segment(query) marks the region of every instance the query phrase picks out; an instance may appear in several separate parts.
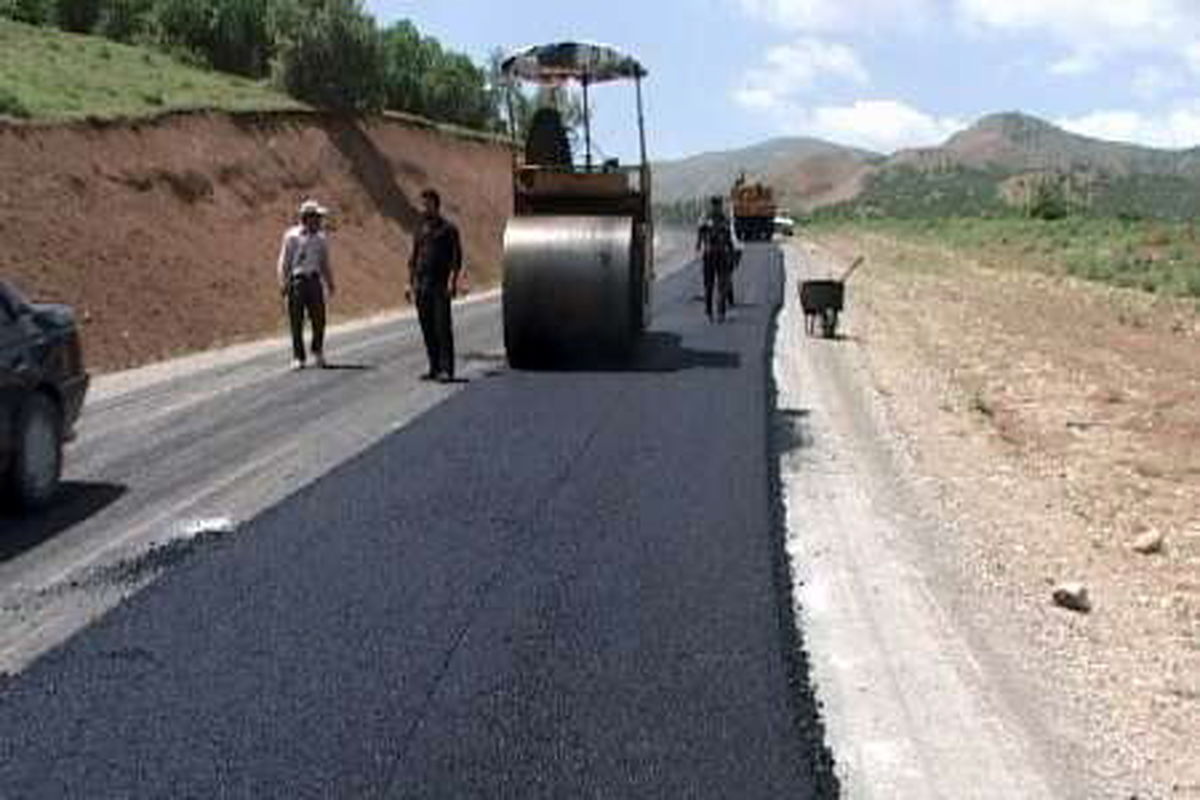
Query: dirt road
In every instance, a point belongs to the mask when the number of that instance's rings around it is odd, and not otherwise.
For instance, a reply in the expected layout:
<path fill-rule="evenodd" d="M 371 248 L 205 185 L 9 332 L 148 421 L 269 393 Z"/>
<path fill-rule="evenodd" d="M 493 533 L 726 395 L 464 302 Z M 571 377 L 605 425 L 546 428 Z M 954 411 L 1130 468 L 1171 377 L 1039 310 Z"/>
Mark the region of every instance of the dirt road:
<path fill-rule="evenodd" d="M 905 790 L 924 782 L 951 797 L 1200 797 L 1200 686 L 1200 539 L 1195 534 L 1197 410 L 1196 339 L 1186 310 L 1140 296 L 1019 270 L 986 268 L 945 250 L 844 233 L 795 246 L 796 268 L 824 277 L 861 252 L 869 258 L 850 286 L 844 340 L 800 339 L 784 313 L 776 371 L 785 426 L 784 474 L 792 474 L 789 502 L 801 611 L 814 652 L 815 681 L 827 707 L 831 740 L 854 796 L 930 796 Z M 1054 607 L 1050 590 L 1066 579 L 1084 582 L 1095 603 L 1090 615 Z M 1131 552 L 1130 542 L 1150 529 L 1164 533 L 1165 551 L 1151 556 Z"/>

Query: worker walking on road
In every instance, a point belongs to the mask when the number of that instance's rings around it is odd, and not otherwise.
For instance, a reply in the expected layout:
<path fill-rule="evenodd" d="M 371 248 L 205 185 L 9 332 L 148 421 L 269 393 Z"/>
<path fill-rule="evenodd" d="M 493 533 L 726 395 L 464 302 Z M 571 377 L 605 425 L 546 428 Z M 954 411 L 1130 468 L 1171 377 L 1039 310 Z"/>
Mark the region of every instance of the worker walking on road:
<path fill-rule="evenodd" d="M 429 369 L 421 379 L 448 382 L 454 380 L 455 362 L 451 308 L 451 299 L 458 294 L 462 269 L 461 241 L 457 227 L 442 216 L 440 195 L 434 189 L 426 189 L 421 195 L 423 207 L 422 222 L 415 238 L 409 262 L 409 285 L 406 294 L 416 305 L 428 357 Z"/>
<path fill-rule="evenodd" d="M 311 351 L 318 367 L 325 368 L 324 343 L 326 316 L 326 291 L 331 298 L 336 291 L 331 263 L 328 239 L 322 228 L 327 211 L 314 200 L 306 200 L 299 208 L 300 223 L 290 228 L 284 235 L 278 261 L 277 272 L 281 291 L 286 299 L 293 344 L 294 365 L 296 369 L 304 369 L 307 360 L 304 343 L 304 317 L 308 317 L 312 327 Z"/>
<path fill-rule="evenodd" d="M 736 249 L 732 224 L 723 207 L 723 199 L 719 196 L 712 196 L 710 203 L 710 208 L 699 226 L 696 248 L 702 257 L 706 317 L 713 320 L 713 297 L 715 288 L 717 297 L 717 321 L 721 322 L 725 320 L 727 305 L 732 298 L 731 281 L 732 273 L 738 254 Z"/>

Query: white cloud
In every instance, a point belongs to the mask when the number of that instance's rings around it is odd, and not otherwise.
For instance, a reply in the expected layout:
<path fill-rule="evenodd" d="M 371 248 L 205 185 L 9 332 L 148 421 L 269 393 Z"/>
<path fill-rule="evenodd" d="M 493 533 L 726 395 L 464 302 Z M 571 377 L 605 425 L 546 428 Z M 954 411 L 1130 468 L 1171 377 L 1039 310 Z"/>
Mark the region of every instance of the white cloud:
<path fill-rule="evenodd" d="M 1198 76 L 1200 76 L 1200 42 L 1188 45 L 1184 51 L 1184 57 L 1187 64 L 1192 71 Z"/>
<path fill-rule="evenodd" d="M 772 47 L 766 52 L 761 65 L 748 71 L 740 87 L 735 93 L 735 100 L 745 107 L 754 110 L 766 110 L 786 107 L 796 95 L 813 87 L 819 80 L 838 79 L 860 85 L 870 83 L 869 73 L 852 49 L 844 45 L 826 42 L 805 36 L 789 44 Z"/>
<path fill-rule="evenodd" d="M 769 103 L 760 102 L 762 98 L 747 91 L 744 96 L 734 95 L 737 100 L 749 109 L 769 113 L 781 135 L 806 135 L 886 153 L 900 149 L 941 144 L 953 133 L 964 128 L 966 124 L 958 118 L 933 116 L 898 100 L 859 100 L 847 105 L 810 107 L 791 99 L 772 97 Z"/>
<path fill-rule="evenodd" d="M 1094 71 L 1106 57 L 1124 53 L 1150 54 L 1186 59 L 1200 73 L 1200 5 L 1196 0 L 955 0 L 959 18 L 972 29 L 1013 34 L 1032 34 L 1048 36 L 1068 49 L 1068 56 L 1050 66 L 1053 75 L 1076 75 Z"/>
<path fill-rule="evenodd" d="M 749 15 L 786 29 L 819 32 L 859 31 L 920 23 L 928 19 L 936 4 L 936 0 L 738 0 L 742 8 Z"/>
<path fill-rule="evenodd" d="M 1168 70 L 1152 65 L 1140 67 L 1136 70 L 1132 81 L 1135 94 L 1140 98 L 1147 101 L 1152 101 L 1169 94 L 1186 86 L 1186 81 L 1178 70 Z"/>
<path fill-rule="evenodd" d="M 1155 147 L 1178 148 L 1188 148 L 1200 145 L 1200 100 L 1190 103 L 1182 104 L 1157 114 L 1148 114 L 1125 110 L 1101 110 L 1077 117 L 1056 120 L 1057 124 L 1070 131 L 1080 134 L 1113 141 L 1131 142 Z"/>
<path fill-rule="evenodd" d="M 776 93 L 769 89 L 744 87 L 735 91 L 734 97 L 738 104 L 750 110 L 767 111 L 777 108 L 781 102 L 781 98 Z"/>
<path fill-rule="evenodd" d="M 1051 64 L 1050 69 L 1051 74 L 1063 76 L 1078 76 L 1094 72 L 1099 66 L 1099 61 L 1094 54 L 1079 52 Z"/>
<path fill-rule="evenodd" d="M 958 0 L 959 12 L 967 22 L 987 28 L 1012 31 L 1042 31 L 1051 33 L 1072 44 L 1098 45 L 1108 42 L 1126 46 L 1133 44 L 1144 45 L 1159 37 L 1173 34 L 1181 23 L 1196 23 L 1200 18 L 1200 10 L 1193 6 L 1191 0 L 1003 0 Z"/>
<path fill-rule="evenodd" d="M 931 115 L 897 100 L 860 100 L 850 105 L 820 107 L 801 115 L 801 122 L 807 122 L 808 133 L 841 143 L 857 145 L 884 152 L 888 152 L 903 148 L 937 145 L 965 126 L 961 119 Z"/>

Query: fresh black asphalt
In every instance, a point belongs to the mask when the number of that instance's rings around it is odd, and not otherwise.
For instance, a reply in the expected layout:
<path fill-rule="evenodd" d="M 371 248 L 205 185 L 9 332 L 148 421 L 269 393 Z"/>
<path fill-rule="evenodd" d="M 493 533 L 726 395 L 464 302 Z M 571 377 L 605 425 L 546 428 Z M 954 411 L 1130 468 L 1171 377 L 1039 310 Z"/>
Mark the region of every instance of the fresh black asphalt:
<path fill-rule="evenodd" d="M 557 372 L 497 371 L 214 545 L 206 546 L 152 586 L 0 688 L 0 798 L 219 797 L 819 797 L 832 791 L 789 615 L 770 459 L 770 332 L 783 284 L 777 250 L 751 247 L 737 276 L 741 304 L 724 326 L 704 321 L 694 265 L 660 283 L 653 330 L 632 366 Z"/>

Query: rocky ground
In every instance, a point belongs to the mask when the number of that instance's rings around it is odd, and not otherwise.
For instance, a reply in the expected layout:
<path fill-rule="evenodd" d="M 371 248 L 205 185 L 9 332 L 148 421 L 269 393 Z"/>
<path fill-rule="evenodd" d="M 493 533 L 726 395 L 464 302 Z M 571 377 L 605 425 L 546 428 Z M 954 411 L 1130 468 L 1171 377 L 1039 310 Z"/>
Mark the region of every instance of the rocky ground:
<path fill-rule="evenodd" d="M 849 282 L 848 343 L 863 348 L 870 376 L 887 405 L 924 497 L 954 533 L 936 546 L 965 588 L 963 607 L 989 648 L 1003 655 L 1035 701 L 1031 722 L 1085 757 L 1090 780 L 1078 797 L 1200 798 L 1200 543 L 1200 374 L 1195 367 L 1200 328 L 1193 306 L 1011 267 L 984 266 L 949 250 L 882 237 L 841 232 L 821 234 L 806 247 L 814 264 L 846 264 L 860 252 L 868 260 Z M 1087 603 L 1070 593 L 1085 588 Z"/>

